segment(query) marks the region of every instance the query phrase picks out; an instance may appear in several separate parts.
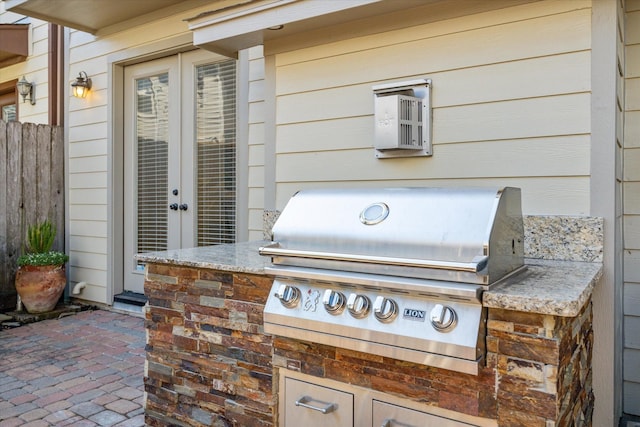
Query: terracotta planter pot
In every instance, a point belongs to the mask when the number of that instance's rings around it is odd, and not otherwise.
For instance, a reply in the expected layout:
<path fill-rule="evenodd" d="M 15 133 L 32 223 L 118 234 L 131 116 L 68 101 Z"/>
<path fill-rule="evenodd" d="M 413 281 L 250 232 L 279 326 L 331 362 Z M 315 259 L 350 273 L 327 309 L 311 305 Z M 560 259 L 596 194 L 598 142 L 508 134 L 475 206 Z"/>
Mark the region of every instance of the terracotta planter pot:
<path fill-rule="evenodd" d="M 16 273 L 15 285 L 17 293 L 19 294 L 22 302 L 29 313 L 41 313 L 53 310 L 61 296 L 66 285 L 66 278 L 64 266 L 21 266 Z"/>

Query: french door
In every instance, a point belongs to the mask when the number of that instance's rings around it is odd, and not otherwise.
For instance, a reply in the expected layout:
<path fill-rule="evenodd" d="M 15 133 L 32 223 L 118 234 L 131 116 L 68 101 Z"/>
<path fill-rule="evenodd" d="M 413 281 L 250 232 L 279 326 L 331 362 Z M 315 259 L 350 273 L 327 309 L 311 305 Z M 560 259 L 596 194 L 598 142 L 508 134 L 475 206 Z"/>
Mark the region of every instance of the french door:
<path fill-rule="evenodd" d="M 144 265 L 134 259 L 134 254 L 234 242 L 236 231 L 236 61 L 202 51 L 193 51 L 131 66 L 125 68 L 124 81 L 124 290 L 143 293 Z"/>

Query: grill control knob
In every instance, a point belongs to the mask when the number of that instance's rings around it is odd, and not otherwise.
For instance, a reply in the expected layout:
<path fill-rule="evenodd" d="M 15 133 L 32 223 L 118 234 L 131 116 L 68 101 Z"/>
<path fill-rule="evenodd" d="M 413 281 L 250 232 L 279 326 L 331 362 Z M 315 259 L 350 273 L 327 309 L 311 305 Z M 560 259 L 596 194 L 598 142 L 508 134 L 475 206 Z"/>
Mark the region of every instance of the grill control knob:
<path fill-rule="evenodd" d="M 451 307 L 440 304 L 436 304 L 431 311 L 430 316 L 431 324 L 437 331 L 442 332 L 448 332 L 454 329 L 457 324 L 457 315 L 455 311 Z"/>
<path fill-rule="evenodd" d="M 289 308 L 293 308 L 297 305 L 300 300 L 301 293 L 299 289 L 294 286 L 282 284 L 279 287 L 274 296 L 278 298 L 283 306 Z"/>
<path fill-rule="evenodd" d="M 373 310 L 375 318 L 379 321 L 383 323 L 389 323 L 393 321 L 398 313 L 398 306 L 396 302 L 392 299 L 387 298 L 380 296 L 378 296 L 375 301 L 373 306 Z"/>
<path fill-rule="evenodd" d="M 333 315 L 337 315 L 341 314 L 344 310 L 346 302 L 345 296 L 340 292 L 327 289 L 324 293 L 322 301 L 325 308 L 327 312 Z"/>
<path fill-rule="evenodd" d="M 367 296 L 353 293 L 349 295 L 347 302 L 347 308 L 349 312 L 353 317 L 358 319 L 366 317 L 369 313 L 371 304 L 369 299 Z"/>

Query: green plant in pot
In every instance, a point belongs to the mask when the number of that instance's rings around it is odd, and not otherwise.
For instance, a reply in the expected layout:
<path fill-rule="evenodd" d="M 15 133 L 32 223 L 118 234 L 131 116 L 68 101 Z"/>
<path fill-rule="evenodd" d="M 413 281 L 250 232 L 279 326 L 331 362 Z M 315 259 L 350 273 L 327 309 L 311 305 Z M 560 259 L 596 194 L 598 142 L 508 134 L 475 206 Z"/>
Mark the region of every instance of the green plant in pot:
<path fill-rule="evenodd" d="M 16 290 L 24 306 L 29 313 L 41 313 L 53 310 L 64 290 L 66 283 L 65 265 L 69 258 L 65 253 L 52 250 L 53 243 L 56 235 L 56 228 L 47 220 L 28 228 L 25 247 L 26 253 L 18 257 L 18 270 L 16 274 L 15 284 Z"/>

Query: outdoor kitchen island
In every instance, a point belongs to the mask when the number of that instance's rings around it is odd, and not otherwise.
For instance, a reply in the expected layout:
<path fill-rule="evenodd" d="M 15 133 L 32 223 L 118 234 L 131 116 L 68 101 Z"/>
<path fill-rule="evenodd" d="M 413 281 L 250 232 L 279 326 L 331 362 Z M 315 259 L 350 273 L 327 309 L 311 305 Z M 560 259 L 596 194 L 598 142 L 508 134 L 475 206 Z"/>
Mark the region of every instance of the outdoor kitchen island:
<path fill-rule="evenodd" d="M 258 248 L 269 242 L 253 242 L 137 255 L 137 259 L 146 263 L 145 293 L 150 297 L 147 312 L 146 424 L 153 426 L 282 426 L 287 404 L 296 408 L 322 405 L 304 400 L 305 395 L 328 396 L 325 402 L 339 402 L 336 407 L 351 409 L 350 415 L 339 411 L 316 411 L 324 424 L 312 424 L 298 420 L 288 426 L 397 426 L 387 414 L 407 416 L 421 426 L 574 426 L 590 425 L 593 406 L 591 359 L 593 342 L 591 293 L 602 273 L 602 220 L 595 218 L 565 217 L 525 217 L 525 252 L 527 269 L 483 293 L 483 306 L 488 310 L 486 326 L 486 355 L 476 374 L 468 374 L 307 341 L 264 334 L 262 313 L 274 279 L 263 272 L 270 260 L 258 254 Z"/>

